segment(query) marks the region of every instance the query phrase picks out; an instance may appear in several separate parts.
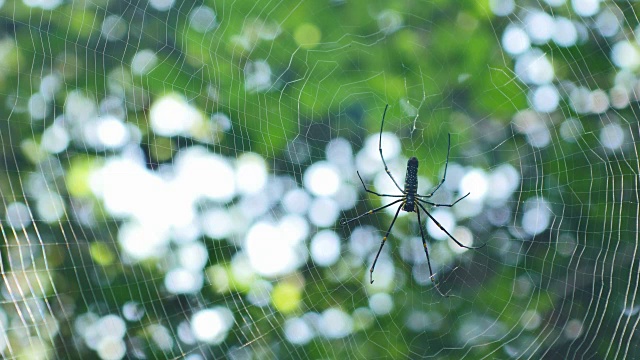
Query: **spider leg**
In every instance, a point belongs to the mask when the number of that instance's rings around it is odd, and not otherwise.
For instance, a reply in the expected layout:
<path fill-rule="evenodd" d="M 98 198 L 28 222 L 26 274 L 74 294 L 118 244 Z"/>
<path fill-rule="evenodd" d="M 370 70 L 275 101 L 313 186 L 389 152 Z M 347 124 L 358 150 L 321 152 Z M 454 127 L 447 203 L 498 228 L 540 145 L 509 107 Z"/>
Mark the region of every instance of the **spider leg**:
<path fill-rule="evenodd" d="M 396 195 L 380 194 L 376 192 L 372 191 L 368 189 L 367 188 L 365 184 L 358 171 L 357 170 L 357 174 L 366 192 L 374 194 L 381 197 L 403 197 L 406 195 Z"/>
<path fill-rule="evenodd" d="M 451 204 L 443 204 L 435 203 L 425 200 L 418 198 L 416 199 L 419 201 L 426 204 L 437 207 L 443 206 L 447 207 L 451 207 L 458 203 L 460 201 L 467 197 L 469 194 L 470 196 L 470 192 L 468 193 Z"/>
<path fill-rule="evenodd" d="M 370 269 L 370 283 L 373 284 L 374 280 L 372 279 L 372 275 L 377 261 L 383 247 L 390 233 L 401 209 L 404 204 L 401 204 L 398 208 L 389 228 L 382 240 L 380 246 L 373 263 Z"/>
<path fill-rule="evenodd" d="M 434 276 L 430 262 L 429 254 L 425 237 L 423 227 L 421 222 L 420 211 L 419 209 L 416 209 L 417 216 L 418 218 L 418 222 L 420 229 L 421 236 L 427 260 L 428 266 L 430 273 L 430 278 L 439 294 L 444 297 L 449 297 L 448 292 L 447 294 L 443 294 L 439 288 Z"/>
<path fill-rule="evenodd" d="M 389 105 L 387 104 L 384 111 L 382 121 L 381 128 L 379 136 L 379 152 L 382 159 L 385 169 L 386 172 L 400 191 L 403 192 L 403 191 L 398 184 L 394 178 L 389 170 L 382 153 L 381 140 L 382 132 L 385 118 L 387 110 Z"/>
<path fill-rule="evenodd" d="M 351 219 L 342 219 L 340 222 L 343 226 L 353 221 L 360 219 L 360 218 L 377 212 L 388 207 L 397 203 L 404 200 L 404 198 L 402 198 L 380 207 L 366 212 Z"/>
<path fill-rule="evenodd" d="M 461 243 L 456 239 L 438 222 L 424 207 L 420 202 L 415 203 L 423 210 L 434 223 L 452 239 L 458 246 L 469 249 L 478 249 L 483 247 L 486 246 L 486 243 L 478 247 L 472 247 L 466 246 Z"/>
<path fill-rule="evenodd" d="M 448 135 L 448 146 L 447 155 L 443 177 L 439 184 L 436 187 L 430 194 L 424 196 L 420 195 L 417 196 L 420 197 L 424 197 L 429 198 L 433 196 L 435 192 L 439 189 L 444 182 L 446 178 L 446 176 L 448 165 L 450 150 L 451 141 L 450 140 L 450 132 Z"/>

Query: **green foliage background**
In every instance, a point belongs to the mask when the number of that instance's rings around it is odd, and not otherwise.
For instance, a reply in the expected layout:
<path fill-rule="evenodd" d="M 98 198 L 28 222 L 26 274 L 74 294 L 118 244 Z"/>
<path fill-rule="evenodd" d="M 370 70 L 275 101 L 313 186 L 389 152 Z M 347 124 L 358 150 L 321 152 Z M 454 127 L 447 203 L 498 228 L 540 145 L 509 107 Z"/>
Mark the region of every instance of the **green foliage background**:
<path fill-rule="evenodd" d="M 25 230 L 14 230 L 3 221 L 2 273 L 5 288 L 21 287 L 32 293 L 17 299 L 3 292 L 5 339 L 12 346 L 3 353 L 8 358 L 91 358 L 96 354 L 81 344 L 73 325 L 78 314 L 118 312 L 127 301 L 134 301 L 151 310 L 138 322 L 128 323 L 128 335 L 149 358 L 172 358 L 190 354 L 223 359 L 234 348 L 250 349 L 254 358 L 475 358 L 507 358 L 510 346 L 526 350 L 511 357 L 560 358 L 565 355 L 615 358 L 609 344 L 638 341 L 633 322 L 619 322 L 620 313 L 634 301 L 638 275 L 637 245 L 638 173 L 636 103 L 604 114 L 579 114 L 564 97 L 558 110 L 550 115 L 553 143 L 542 149 L 532 147 L 511 126 L 514 114 L 528 108 L 529 87 L 515 76 L 513 61 L 500 46 L 502 30 L 513 20 L 492 15 L 488 1 L 204 1 L 216 12 L 219 26 L 203 34 L 190 27 L 188 13 L 198 2 L 181 2 L 168 11 L 157 11 L 145 1 L 68 1 L 50 11 L 28 6 L 23 1 L 5 1 L 0 10 L 0 153 L 0 192 L 5 203 L 32 201 L 24 190 L 27 174 L 46 171 L 50 157 L 58 158 L 64 174 L 50 174 L 69 211 L 59 222 L 37 221 Z M 453 133 L 454 155 L 459 163 L 489 169 L 508 162 L 520 171 L 523 183 L 510 204 L 514 224 L 518 223 L 522 202 L 532 196 L 544 196 L 553 206 L 554 222 L 549 230 L 532 239 L 522 239 L 510 228 L 474 227 L 474 237 L 488 240 L 486 251 L 461 255 L 464 271 L 445 285 L 460 297 L 443 299 L 405 277 L 392 292 L 395 307 L 391 314 L 376 318 L 372 326 L 335 341 L 317 338 L 303 347 L 288 344 L 281 326 L 290 317 L 338 306 L 349 313 L 368 304 L 368 291 L 362 280 L 367 268 L 352 269 L 344 261 L 335 267 L 363 273 L 337 280 L 335 268 L 321 269 L 310 264 L 290 277 L 274 279 L 273 304 L 267 309 L 250 306 L 244 299 L 249 288 L 238 282 L 222 292 L 209 283 L 219 271 L 226 271 L 237 247 L 231 242 L 205 240 L 210 257 L 204 289 L 195 296 L 174 296 L 163 291 L 164 269 L 153 260 L 133 265 L 123 262 L 115 237 L 119 219 L 111 219 L 89 188 L 89 175 L 111 153 L 93 150 L 76 140 L 62 154 L 48 155 L 39 148 L 42 132 L 64 108 L 68 94 L 76 90 L 97 101 L 114 92 L 115 87 L 126 101 L 126 122 L 138 128 L 153 163 L 170 163 L 181 148 L 201 143 L 211 151 L 233 158 L 250 150 L 265 158 L 273 175 L 290 174 L 298 180 L 309 163 L 295 164 L 286 156 L 287 144 L 300 136 L 310 144 L 311 160 L 319 159 L 328 140 L 341 135 L 359 149 L 366 136 L 377 132 L 383 105 L 391 104 L 386 125 L 398 133 L 405 151 L 421 159 L 421 175 L 435 180 L 446 153 L 446 133 Z M 552 57 L 558 82 L 571 81 L 591 89 L 611 89 L 618 70 L 610 61 L 610 46 L 615 41 L 590 33 L 584 41 L 567 49 L 550 44 L 539 46 Z M 228 113 L 232 128 L 212 141 L 155 135 L 148 124 L 150 103 L 168 93 L 179 93 L 208 117 L 214 112 Z M 221 345 L 184 344 L 165 351 L 154 346 L 147 326 L 159 323 L 173 330 L 199 306 L 234 303 L 236 324 Z M 63 86 L 55 95 L 53 109 L 43 121 L 33 121 L 26 109 L 44 74 L 54 71 L 63 75 Z M 60 331 L 49 339 L 21 313 L 27 297 L 42 299 L 59 324 Z M 243 77 L 248 61 L 267 59 L 275 81 L 270 91 L 247 91 Z M 604 120 L 613 117 L 629 132 L 624 149 L 616 154 L 603 152 L 597 136 Z M 504 336 L 475 338 L 474 342 L 460 343 L 459 325 L 466 321 L 485 327 L 487 317 L 509 329 Z M 443 313 L 434 330 L 415 333 L 404 325 L 413 308 Z M 100 28 L 105 16 L 119 14 L 128 26 L 127 38 L 107 42 Z M 159 58 L 152 70 L 140 76 L 130 72 L 131 57 L 141 49 L 151 49 Z M 584 136 L 575 143 L 564 142 L 557 131 L 560 122 L 574 116 L 584 124 Z M 384 33 L 374 15 L 390 8 L 402 16 L 403 24 L 396 32 Z M 570 341 L 559 341 L 570 319 L 582 319 L 585 330 L 577 342 L 592 343 L 591 347 L 578 347 Z M 635 3 L 624 3 L 623 37 L 629 35 L 638 22 Z M 16 248 L 31 249 L 32 265 L 20 271 L 9 259 Z M 79 202 L 92 208 L 98 221 L 87 226 L 70 210 Z M 399 103 L 420 104 L 417 133 L 411 132 L 412 119 L 405 115 Z M 565 234 L 578 243 L 571 257 L 557 256 L 556 248 Z M 534 308 L 543 323 L 532 331 L 523 326 L 522 313 Z M 367 196 L 352 213 L 380 205 L 379 199 Z M 535 289 L 527 296 L 517 296 L 522 278 L 528 278 Z M 518 1 L 518 9 L 549 8 L 542 2 Z M 398 232 L 407 234 L 417 230 L 412 222 L 399 220 Z M 552 10 L 556 13 L 582 22 L 567 5 Z M 272 27 L 281 29 L 273 41 L 259 38 Z M 517 253 L 518 263 L 504 263 L 503 253 Z M 627 357 L 640 359 L 640 348 L 632 344 Z M 350 229 L 336 229 L 346 240 Z M 388 219 L 370 221 L 383 228 Z M 519 346 L 533 340 L 534 347 Z"/>

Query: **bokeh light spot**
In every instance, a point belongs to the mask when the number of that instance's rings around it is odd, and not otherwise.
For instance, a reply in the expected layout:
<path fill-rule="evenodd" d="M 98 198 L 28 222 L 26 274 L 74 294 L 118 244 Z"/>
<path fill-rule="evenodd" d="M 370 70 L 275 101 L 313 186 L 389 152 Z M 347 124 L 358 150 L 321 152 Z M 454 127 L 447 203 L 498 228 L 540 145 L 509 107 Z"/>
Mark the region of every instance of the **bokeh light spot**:
<path fill-rule="evenodd" d="M 450 233 L 455 230 L 456 223 L 455 218 L 451 212 L 451 211 L 443 209 L 438 209 L 430 213 L 440 224 L 445 229 Z M 448 238 L 448 235 L 442 230 L 439 227 L 435 222 L 428 218 L 426 225 L 427 230 L 430 236 L 438 240 L 444 240 Z"/>
<path fill-rule="evenodd" d="M 314 336 L 314 333 L 312 329 L 307 323 L 307 322 L 300 318 L 294 317 L 286 320 L 284 326 L 284 333 L 288 341 L 296 345 L 304 345 L 311 341 Z"/>
<path fill-rule="evenodd" d="M 340 255 L 340 240 L 337 234 L 331 230 L 324 230 L 319 232 L 312 238 L 310 247 L 311 255 L 315 263 L 320 266 L 329 266 L 334 264 L 338 259 Z"/>
<path fill-rule="evenodd" d="M 624 132 L 621 126 L 615 123 L 611 123 L 603 127 L 600 132 L 600 142 L 607 148 L 611 150 L 615 150 L 619 149 L 622 145 L 625 137 Z"/>
<path fill-rule="evenodd" d="M 513 55 L 517 55 L 522 53 L 527 50 L 530 46 L 530 39 L 527 33 L 520 27 L 511 25 L 512 26 L 507 27 L 503 35 L 502 39 L 502 43 L 504 50 Z"/>
<path fill-rule="evenodd" d="M 149 114 L 151 126 L 156 134 L 163 136 L 169 136 L 184 135 L 188 134 L 189 130 L 197 124 L 203 121 L 202 114 L 196 109 L 190 105 L 180 95 L 168 95 L 159 99 L 152 104 Z"/>
<path fill-rule="evenodd" d="M 478 169 L 473 169 L 463 176 L 460 182 L 459 189 L 460 194 L 464 195 L 470 193 L 467 199 L 473 200 L 477 200 L 479 201 L 485 198 L 489 187 L 488 180 L 486 173 L 482 170 Z"/>
<path fill-rule="evenodd" d="M 192 9 L 189 15 L 190 21 L 190 26 L 198 32 L 203 33 L 213 30 L 218 26 L 215 12 L 210 7 L 206 6 L 199 6 Z"/>
<path fill-rule="evenodd" d="M 333 339 L 343 338 L 351 333 L 353 329 L 353 321 L 350 316 L 340 309 L 335 308 L 331 308 L 323 311 L 319 326 L 322 333 L 326 338 Z"/>
<path fill-rule="evenodd" d="M 320 161 L 322 162 L 316 162 L 307 169 L 304 175 L 304 179 L 305 187 L 313 194 L 317 196 L 330 196 L 335 194 L 338 190 L 340 183 L 340 177 L 338 169 L 328 162 Z"/>
<path fill-rule="evenodd" d="M 322 34 L 320 30 L 316 25 L 309 23 L 303 23 L 297 27 L 294 33 L 294 40 L 300 47 L 304 48 L 309 49 L 313 48 L 317 46 L 321 39 Z"/>
<path fill-rule="evenodd" d="M 218 306 L 213 308 L 197 311 L 193 316 L 191 320 L 191 328 L 195 337 L 197 340 L 212 344 L 219 344 L 225 339 L 229 330 L 234 322 L 234 317 L 230 310 L 225 307 Z"/>
<path fill-rule="evenodd" d="M 600 5 L 601 0 L 572 0 L 571 3 L 576 13 L 581 16 L 586 17 L 592 16 L 598 13 Z"/>
<path fill-rule="evenodd" d="M 17 229 L 21 229 L 26 227 L 31 224 L 31 217 L 30 212 L 28 208 L 24 203 L 20 202 L 16 202 L 9 204 L 6 208 L 5 218 L 10 227 Z"/>
<path fill-rule="evenodd" d="M 146 48 L 135 53 L 131 61 L 131 70 L 133 74 L 138 75 L 143 75 L 151 71 L 155 67 L 158 62 L 158 58 L 155 52 Z"/>
<path fill-rule="evenodd" d="M 271 294 L 273 306 L 279 311 L 283 313 L 288 313 L 292 312 L 297 309 L 300 305 L 302 296 L 302 291 L 298 286 L 285 282 L 276 285 L 273 290 Z"/>
<path fill-rule="evenodd" d="M 267 182 L 267 166 L 264 160 L 260 155 L 253 153 L 244 153 L 237 158 L 236 165 L 236 180 L 238 191 L 245 194 L 254 194 L 263 190 Z"/>

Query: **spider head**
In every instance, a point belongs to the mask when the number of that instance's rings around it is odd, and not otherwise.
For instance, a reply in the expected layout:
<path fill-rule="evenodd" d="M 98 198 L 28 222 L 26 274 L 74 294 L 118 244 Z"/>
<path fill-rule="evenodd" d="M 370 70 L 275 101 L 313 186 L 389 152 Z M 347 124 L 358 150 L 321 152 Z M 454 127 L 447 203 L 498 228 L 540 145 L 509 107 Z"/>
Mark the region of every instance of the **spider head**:
<path fill-rule="evenodd" d="M 418 166 L 418 161 L 416 157 L 411 157 L 408 161 L 407 165 L 413 167 L 417 168 Z"/>

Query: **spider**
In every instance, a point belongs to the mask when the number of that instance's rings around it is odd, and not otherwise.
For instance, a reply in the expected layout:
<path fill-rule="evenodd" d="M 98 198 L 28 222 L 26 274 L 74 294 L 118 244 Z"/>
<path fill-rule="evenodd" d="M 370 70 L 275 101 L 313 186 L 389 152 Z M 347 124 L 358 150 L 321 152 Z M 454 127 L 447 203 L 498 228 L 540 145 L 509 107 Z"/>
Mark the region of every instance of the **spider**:
<path fill-rule="evenodd" d="M 479 249 L 486 245 L 475 247 L 465 246 L 449 233 L 426 209 L 423 204 L 429 205 L 435 207 L 443 206 L 448 207 L 452 207 L 460 201 L 467 197 L 471 193 L 468 193 L 450 204 L 444 204 L 436 203 L 426 200 L 432 197 L 445 181 L 448 164 L 451 143 L 449 133 L 448 140 L 448 147 L 444 173 L 443 178 L 431 193 L 427 195 L 421 195 L 417 194 L 418 181 L 417 172 L 419 163 L 416 157 L 411 157 L 408 161 L 404 189 L 402 190 L 389 170 L 382 153 L 381 139 L 386 113 L 389 105 L 387 104 L 383 114 L 379 140 L 379 151 L 385 170 L 397 188 L 401 191 L 402 195 L 398 195 L 380 194 L 367 188 L 358 171 L 357 174 L 366 192 L 382 197 L 399 198 L 388 204 L 369 211 L 350 219 L 345 219 L 341 220 L 341 225 L 346 225 L 365 216 L 372 214 L 391 206 L 400 203 L 391 224 L 383 238 L 370 270 L 370 281 L 372 285 L 374 281 L 372 275 L 378 258 L 387 239 L 401 210 L 408 212 L 413 212 L 417 213 L 418 223 L 421 224 L 421 214 L 420 209 L 444 232 L 460 247 L 470 249 Z M 445 297 L 449 296 L 442 293 L 434 279 L 434 276 L 430 262 L 428 250 L 423 228 L 420 224 L 420 231 L 426 257 L 430 273 L 430 278 L 438 292 Z"/>

